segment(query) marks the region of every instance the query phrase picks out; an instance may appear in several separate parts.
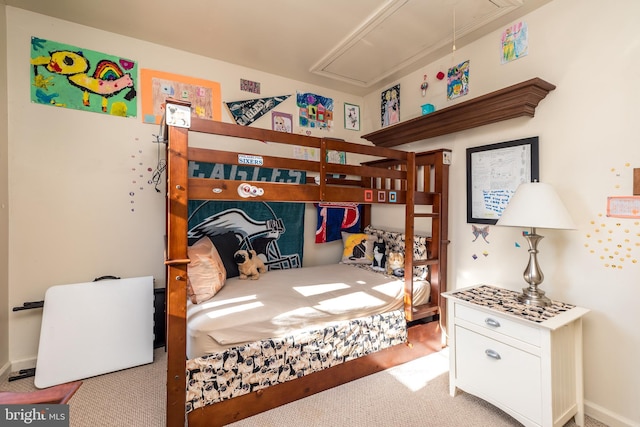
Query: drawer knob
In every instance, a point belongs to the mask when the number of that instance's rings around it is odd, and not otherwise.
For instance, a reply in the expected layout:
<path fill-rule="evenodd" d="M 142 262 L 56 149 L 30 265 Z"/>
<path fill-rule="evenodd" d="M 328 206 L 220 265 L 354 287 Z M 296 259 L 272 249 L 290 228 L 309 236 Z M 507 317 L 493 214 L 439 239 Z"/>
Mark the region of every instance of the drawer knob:
<path fill-rule="evenodd" d="M 485 354 L 489 357 L 500 361 L 501 357 L 497 351 L 491 349 L 487 349 L 486 351 L 485 349 Z"/>
<path fill-rule="evenodd" d="M 499 327 L 501 326 L 499 322 L 494 319 L 490 318 L 486 318 L 485 321 L 485 322 L 488 326 L 495 327 Z"/>

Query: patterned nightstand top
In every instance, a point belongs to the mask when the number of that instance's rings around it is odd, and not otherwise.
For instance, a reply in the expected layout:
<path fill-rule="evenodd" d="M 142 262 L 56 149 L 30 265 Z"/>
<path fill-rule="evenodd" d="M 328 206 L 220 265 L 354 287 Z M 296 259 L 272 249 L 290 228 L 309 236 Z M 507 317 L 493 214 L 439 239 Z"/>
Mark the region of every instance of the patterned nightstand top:
<path fill-rule="evenodd" d="M 539 307 L 521 303 L 516 299 L 521 293 L 488 285 L 482 285 L 477 287 L 451 292 L 450 295 L 461 300 L 524 318 L 533 322 L 540 323 L 566 311 L 573 309 L 574 305 L 564 303 L 556 301 L 552 301 L 552 305 L 545 307 Z"/>

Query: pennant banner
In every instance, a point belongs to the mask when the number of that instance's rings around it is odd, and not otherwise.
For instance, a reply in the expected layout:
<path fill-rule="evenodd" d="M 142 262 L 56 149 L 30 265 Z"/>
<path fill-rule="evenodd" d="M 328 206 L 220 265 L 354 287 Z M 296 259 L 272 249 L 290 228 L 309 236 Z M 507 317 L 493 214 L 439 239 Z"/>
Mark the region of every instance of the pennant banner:
<path fill-rule="evenodd" d="M 240 101 L 225 102 L 230 113 L 237 124 L 245 126 L 249 125 L 287 99 L 291 95 L 282 95 L 284 96 L 271 97 Z"/>

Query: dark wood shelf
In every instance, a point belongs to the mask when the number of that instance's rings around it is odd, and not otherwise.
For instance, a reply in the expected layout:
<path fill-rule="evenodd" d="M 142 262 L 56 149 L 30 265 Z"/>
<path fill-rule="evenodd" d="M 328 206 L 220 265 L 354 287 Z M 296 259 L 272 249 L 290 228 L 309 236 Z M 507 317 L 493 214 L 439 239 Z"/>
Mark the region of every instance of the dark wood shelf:
<path fill-rule="evenodd" d="M 557 87 L 539 78 L 535 78 L 428 114 L 375 131 L 362 137 L 377 146 L 390 147 L 431 138 L 481 126 L 509 119 L 525 116 L 533 117 L 538 104 L 551 91 Z"/>

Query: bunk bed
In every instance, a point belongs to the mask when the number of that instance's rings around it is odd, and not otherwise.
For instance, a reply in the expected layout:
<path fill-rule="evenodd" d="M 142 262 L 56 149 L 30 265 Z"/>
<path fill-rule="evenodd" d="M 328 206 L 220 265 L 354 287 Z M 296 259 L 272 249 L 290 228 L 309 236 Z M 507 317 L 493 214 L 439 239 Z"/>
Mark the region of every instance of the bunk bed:
<path fill-rule="evenodd" d="M 193 118 L 188 128 L 170 125 L 166 127 L 167 185 L 165 262 L 167 270 L 167 426 L 203 426 L 224 425 L 333 387 L 440 350 L 445 318 L 445 304 L 440 295 L 446 291 L 448 186 L 448 150 L 436 150 L 419 153 L 345 142 L 340 140 L 286 133 Z M 187 353 L 189 306 L 187 287 L 189 256 L 189 200 L 247 200 L 239 186 L 247 186 L 259 189 L 251 198 L 276 202 L 350 202 L 364 205 L 363 222 L 368 233 L 387 233 L 370 227 L 371 206 L 380 203 L 403 205 L 405 213 L 404 233 L 392 233 L 404 246 L 404 276 L 400 280 L 400 306 L 390 311 L 345 322 L 347 328 L 356 322 L 359 335 L 371 335 L 370 327 L 393 332 L 379 347 L 375 345 L 305 371 L 260 387 L 253 387 L 237 396 L 229 396 L 207 401 L 208 391 L 197 387 L 214 387 L 201 376 L 221 374 L 216 367 L 216 359 L 227 361 L 228 353 L 216 353 L 196 357 Z M 296 184 L 199 178 L 190 177 L 190 161 L 238 165 L 248 160 L 258 162 L 261 167 L 291 169 L 306 171 L 304 180 Z M 219 145 L 229 146 L 228 137 L 316 149 L 320 151 L 319 161 L 224 151 Z M 366 158 L 360 165 L 328 163 L 326 153 L 331 150 Z M 430 236 L 424 240 L 414 239 L 415 221 L 424 221 L 431 226 Z M 189 138 L 209 134 L 215 149 L 190 146 Z M 419 268 L 428 269 L 425 295 L 414 274 Z M 223 350 L 237 354 L 254 349 L 256 345 L 248 343 Z M 415 260 L 415 246 L 421 241 L 428 246 L 426 255 Z M 323 330 L 308 332 L 327 338 L 327 329 L 335 332 L 339 326 L 330 326 Z M 321 344 L 335 353 L 336 345 L 329 340 Z M 177 105 L 189 106 L 179 101 L 170 102 Z M 276 340 L 266 340 L 272 347 Z M 225 142 L 216 146 L 217 138 Z M 269 271 L 267 275 L 281 274 Z"/>

